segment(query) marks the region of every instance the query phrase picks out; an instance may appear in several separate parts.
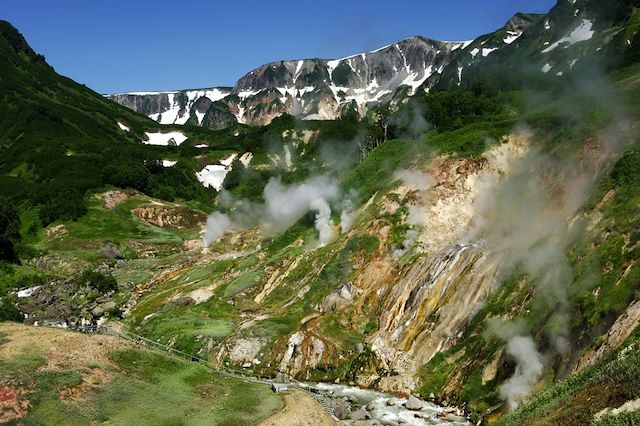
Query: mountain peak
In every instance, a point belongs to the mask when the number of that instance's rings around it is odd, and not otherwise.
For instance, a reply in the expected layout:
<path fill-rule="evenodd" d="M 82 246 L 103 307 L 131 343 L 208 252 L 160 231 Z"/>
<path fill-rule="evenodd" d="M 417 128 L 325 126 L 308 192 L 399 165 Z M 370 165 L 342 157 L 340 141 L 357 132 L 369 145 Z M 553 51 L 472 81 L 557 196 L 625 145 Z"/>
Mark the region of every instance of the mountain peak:
<path fill-rule="evenodd" d="M 29 45 L 23 35 L 10 23 L 4 20 L 0 20 L 0 37 L 5 40 L 10 48 L 16 53 L 26 55 L 30 60 L 44 64 L 46 64 L 44 56 L 36 53 Z"/>
<path fill-rule="evenodd" d="M 514 31 L 521 31 L 526 29 L 532 24 L 545 15 L 541 14 L 529 14 L 518 12 L 506 22 L 505 26 L 507 30 Z"/>

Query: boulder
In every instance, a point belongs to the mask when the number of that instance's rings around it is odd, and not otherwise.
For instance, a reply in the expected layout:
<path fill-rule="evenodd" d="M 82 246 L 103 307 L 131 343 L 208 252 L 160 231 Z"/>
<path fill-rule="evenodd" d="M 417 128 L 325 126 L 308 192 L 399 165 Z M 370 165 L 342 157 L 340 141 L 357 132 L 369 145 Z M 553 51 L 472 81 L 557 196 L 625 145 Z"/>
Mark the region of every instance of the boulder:
<path fill-rule="evenodd" d="M 194 305 L 196 304 L 196 301 L 189 297 L 180 297 L 174 301 L 175 306 L 180 307 L 184 307 Z"/>
<path fill-rule="evenodd" d="M 112 310 L 116 308 L 117 304 L 113 301 L 109 301 L 101 305 L 101 307 L 105 313 Z"/>
<path fill-rule="evenodd" d="M 341 308 L 347 304 L 352 300 L 354 288 L 351 283 L 347 283 L 342 285 L 339 289 L 330 294 L 325 298 L 321 304 L 320 309 L 321 312 L 332 312 L 337 310 Z"/>
<path fill-rule="evenodd" d="M 363 343 L 357 343 L 355 346 L 355 351 L 360 354 L 360 353 L 364 352 L 364 348 L 365 348 Z"/>
<path fill-rule="evenodd" d="M 103 256 L 109 259 L 124 259 L 124 253 L 113 243 L 107 243 L 101 247 L 100 252 Z"/>
<path fill-rule="evenodd" d="M 417 398 L 413 396 L 410 396 L 405 404 L 405 407 L 410 410 L 420 410 L 423 406 L 423 402 Z"/>
<path fill-rule="evenodd" d="M 340 420 L 345 420 L 351 417 L 351 405 L 345 402 L 342 402 L 337 405 L 334 411 L 335 416 Z"/>
<path fill-rule="evenodd" d="M 371 415 L 365 410 L 361 408 L 361 409 L 352 412 L 351 415 L 351 419 L 354 420 L 369 420 L 371 419 Z"/>

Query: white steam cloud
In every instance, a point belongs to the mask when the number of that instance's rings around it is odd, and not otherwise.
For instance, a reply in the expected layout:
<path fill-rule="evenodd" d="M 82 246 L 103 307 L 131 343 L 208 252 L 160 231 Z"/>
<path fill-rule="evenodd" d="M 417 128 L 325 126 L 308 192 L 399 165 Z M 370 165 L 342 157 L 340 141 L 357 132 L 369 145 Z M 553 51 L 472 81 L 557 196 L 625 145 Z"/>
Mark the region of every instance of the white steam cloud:
<path fill-rule="evenodd" d="M 348 230 L 353 222 L 354 216 L 355 215 L 353 202 L 349 198 L 343 202 L 343 207 L 340 218 L 340 224 L 341 232 L 344 233 Z"/>
<path fill-rule="evenodd" d="M 406 222 L 410 227 L 405 234 L 401 248 L 396 249 L 393 253 L 394 258 L 399 259 L 414 247 L 420 235 L 419 229 L 427 225 L 427 217 L 424 205 L 428 190 L 433 186 L 433 181 L 431 177 L 418 170 L 403 169 L 395 172 L 395 178 L 403 181 L 409 188 L 418 192 L 418 198 L 416 202 L 408 205 L 408 214 Z"/>
<path fill-rule="evenodd" d="M 395 179 L 401 179 L 405 184 L 413 189 L 420 191 L 426 191 L 431 188 L 433 182 L 431 177 L 420 171 L 416 170 L 403 169 L 396 172 L 395 175 Z"/>
<path fill-rule="evenodd" d="M 569 348 L 569 323 L 568 306 L 575 279 L 567 253 L 584 229 L 583 216 L 580 210 L 588 198 L 605 166 L 618 156 L 622 149 L 619 132 L 612 127 L 587 149 L 560 159 L 534 148 L 512 166 L 509 176 L 501 183 L 491 182 L 484 192 L 484 197 L 479 203 L 479 212 L 474 216 L 475 226 L 468 239 L 472 240 L 483 239 L 501 266 L 501 276 L 506 277 L 517 271 L 526 272 L 535 288 L 536 303 L 541 303 L 552 314 L 546 328 L 549 339 L 558 354 L 564 354 Z M 507 351 L 517 362 L 515 375 L 501 388 L 500 395 L 513 408 L 529 394 L 542 373 L 543 361 L 531 337 L 523 337 L 522 329 L 518 334 L 505 330 L 506 324 L 492 326 L 493 332 L 507 342 Z"/>
<path fill-rule="evenodd" d="M 533 387 L 541 377 L 543 372 L 543 367 L 542 358 L 540 354 L 537 350 L 533 339 L 529 336 L 516 336 L 510 339 L 506 347 L 507 353 L 515 359 L 517 363 L 516 369 L 514 375 L 503 384 L 500 389 L 500 397 L 507 401 L 510 409 L 515 409 L 524 400 L 528 397 Z"/>
<path fill-rule="evenodd" d="M 231 220 L 228 215 L 218 212 L 214 212 L 207 218 L 206 229 L 204 236 L 204 246 L 206 247 L 223 236 L 226 231 L 231 229 L 233 224 Z"/>
<path fill-rule="evenodd" d="M 226 231 L 231 230 L 245 229 L 253 226 L 260 226 L 266 233 L 275 234 L 284 231 L 307 213 L 311 211 L 316 211 L 315 226 L 319 233 L 319 245 L 325 245 L 330 242 L 333 237 L 333 227 L 330 203 L 338 199 L 339 193 L 337 182 L 325 176 L 317 176 L 309 179 L 299 184 L 288 186 L 284 185 L 279 179 L 272 178 L 265 187 L 263 194 L 264 203 L 251 203 L 244 200 L 235 200 L 227 194 L 222 194 L 221 201 L 222 205 L 231 207 L 229 213 L 214 212 L 208 217 L 203 246 L 207 247 L 221 237 Z"/>

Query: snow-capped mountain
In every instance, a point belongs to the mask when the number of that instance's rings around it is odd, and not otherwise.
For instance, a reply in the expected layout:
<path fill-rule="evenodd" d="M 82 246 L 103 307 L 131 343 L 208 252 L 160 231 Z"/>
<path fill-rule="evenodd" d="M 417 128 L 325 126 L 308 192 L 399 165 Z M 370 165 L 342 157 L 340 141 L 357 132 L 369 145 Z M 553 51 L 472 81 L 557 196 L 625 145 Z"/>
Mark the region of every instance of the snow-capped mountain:
<path fill-rule="evenodd" d="M 169 92 L 149 92 L 108 95 L 111 99 L 164 124 L 196 124 L 216 129 L 239 123 L 258 125 L 266 124 L 279 115 L 287 113 L 306 119 L 334 119 L 352 107 L 362 116 L 369 106 L 388 101 L 399 91 L 411 95 L 432 76 L 439 74 L 461 48 L 471 42 L 442 42 L 416 36 L 373 51 L 333 60 L 311 59 L 272 62 L 251 71 L 239 80 L 233 88 L 215 88 Z"/>
<path fill-rule="evenodd" d="M 204 116 L 212 103 L 224 98 L 231 93 L 231 88 L 206 88 L 203 89 L 163 92 L 137 92 L 109 95 L 108 98 L 149 117 L 163 124 L 185 124 L 191 118 L 196 119 L 198 124 L 202 123 Z"/>
<path fill-rule="evenodd" d="M 312 59 L 271 62 L 251 71 L 237 81 L 233 88 L 216 88 L 159 93 L 131 93 L 107 96 L 113 100 L 165 124 L 195 124 L 218 130 L 239 123 L 253 125 L 266 125 L 274 118 L 286 113 L 305 119 L 332 120 L 352 109 L 362 117 L 372 105 L 399 102 L 423 90 L 438 89 L 468 89 L 475 80 L 483 79 L 500 85 L 517 78 L 532 83 L 547 76 L 566 77 L 580 67 L 590 67 L 590 62 L 582 58 L 607 57 L 606 51 L 622 44 L 632 45 L 630 37 L 620 33 L 598 31 L 599 27 L 608 28 L 615 19 L 614 13 L 600 3 L 589 0 L 563 0 L 547 15 L 517 13 L 500 29 L 467 42 L 445 42 L 415 36 L 373 51 L 332 60 Z"/>
<path fill-rule="evenodd" d="M 490 81 L 497 87 L 507 88 L 522 85 L 529 88 L 534 88 L 541 84 L 548 85 L 550 80 L 559 86 L 566 79 L 607 72 L 630 60 L 638 50 L 638 33 L 632 29 L 637 27 L 637 15 L 626 16 L 627 7 L 631 7 L 627 1 L 610 3 L 596 0 L 560 0 L 547 15 L 534 15 L 518 14 L 511 19 L 504 28 L 494 33 L 479 37 L 457 55 L 431 85 L 434 90 L 469 89 L 476 80 Z"/>

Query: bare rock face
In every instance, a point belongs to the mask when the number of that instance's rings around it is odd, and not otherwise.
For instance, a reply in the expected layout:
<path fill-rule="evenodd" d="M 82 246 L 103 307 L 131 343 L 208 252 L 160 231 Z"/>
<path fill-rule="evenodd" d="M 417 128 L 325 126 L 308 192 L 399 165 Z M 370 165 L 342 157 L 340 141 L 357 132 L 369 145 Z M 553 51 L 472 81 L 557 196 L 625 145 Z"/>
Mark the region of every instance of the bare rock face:
<path fill-rule="evenodd" d="M 600 359 L 613 350 L 629 336 L 635 329 L 640 322 L 640 301 L 636 301 L 632 302 L 624 313 L 618 317 L 614 324 L 609 330 L 605 341 L 596 348 L 590 349 L 580 360 L 574 369 L 574 373 L 594 364 Z"/>
<path fill-rule="evenodd" d="M 124 201 L 128 198 L 127 194 L 121 191 L 108 191 L 103 194 L 104 207 L 108 209 L 112 209 Z"/>
<path fill-rule="evenodd" d="M 229 358 L 230 362 L 237 365 L 251 363 L 258 358 L 261 351 L 266 343 L 265 339 L 255 338 L 240 338 L 230 343 Z"/>
<path fill-rule="evenodd" d="M 182 228 L 193 227 L 200 227 L 206 222 L 206 214 L 184 207 L 178 207 L 159 205 L 147 205 L 133 210 L 133 213 L 142 220 L 150 224 L 160 227 Z"/>
<path fill-rule="evenodd" d="M 388 346 L 410 352 L 417 365 L 425 363 L 461 331 L 477 305 L 482 302 L 491 290 L 497 273 L 496 263 L 484 253 L 482 246 L 471 244 L 454 246 L 432 256 L 422 258 L 415 262 L 404 278 L 393 287 L 384 304 L 380 327 Z"/>
<path fill-rule="evenodd" d="M 352 300 L 354 289 L 355 291 L 353 284 L 348 283 L 343 285 L 336 291 L 328 295 L 321 304 L 320 311 L 324 313 L 327 312 L 332 312 L 337 310 L 341 308 L 347 304 Z"/>
<path fill-rule="evenodd" d="M 301 371 L 314 368 L 323 360 L 327 348 L 325 343 L 321 339 L 314 335 L 309 334 L 302 331 L 298 331 L 289 337 L 286 350 L 281 360 L 279 367 L 279 371 L 288 373 L 294 375 Z"/>
<path fill-rule="evenodd" d="M 137 94 L 118 94 L 109 96 L 110 99 L 128 108 L 146 115 L 150 115 L 159 111 L 165 111 L 170 108 L 169 97 L 167 93 L 158 93 L 156 94 L 145 94 L 144 96 Z"/>

